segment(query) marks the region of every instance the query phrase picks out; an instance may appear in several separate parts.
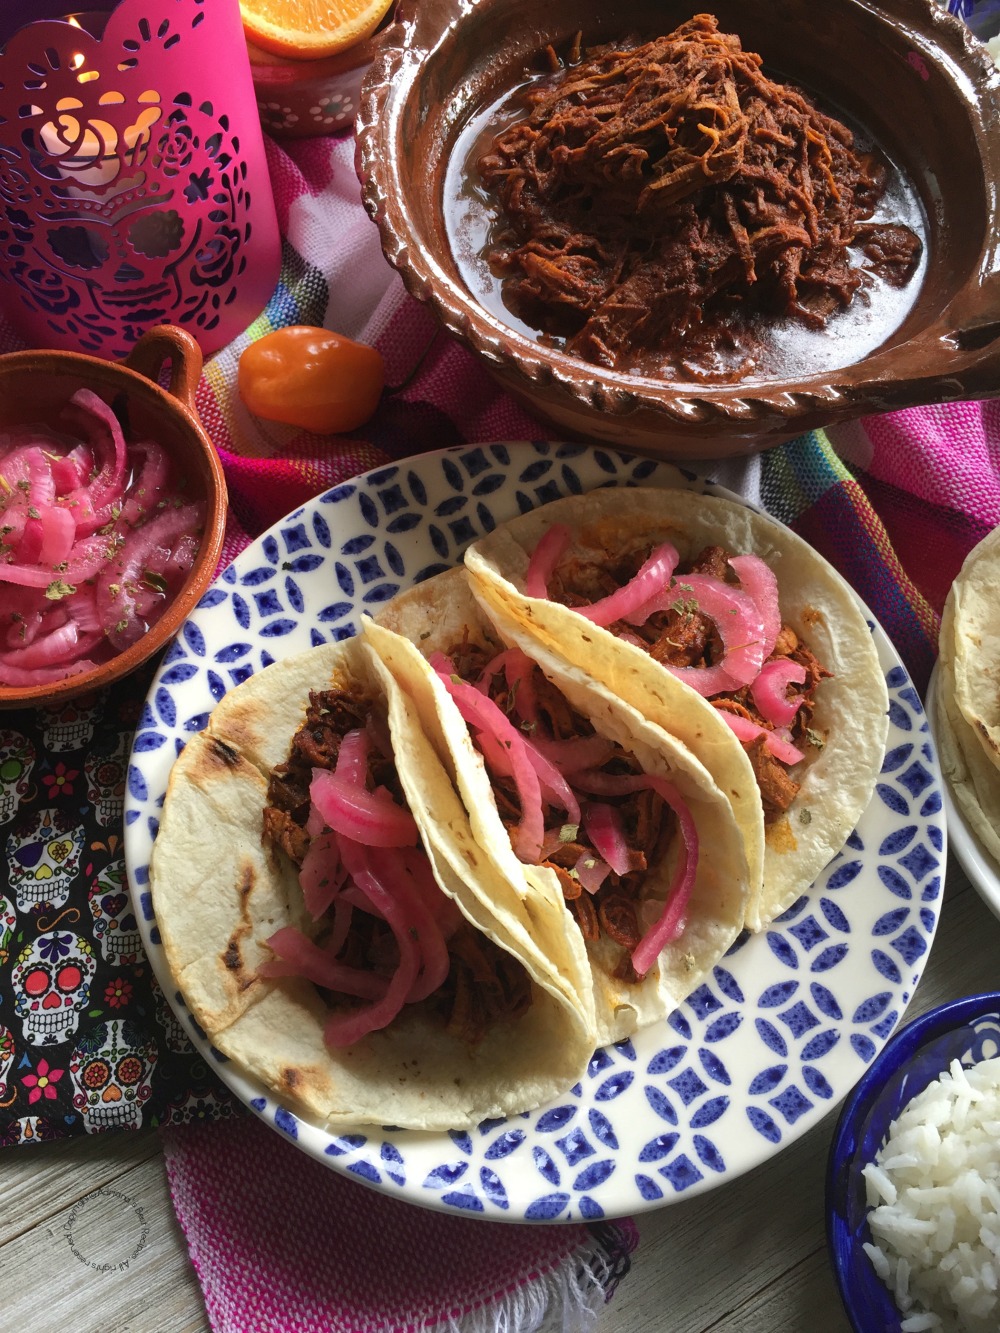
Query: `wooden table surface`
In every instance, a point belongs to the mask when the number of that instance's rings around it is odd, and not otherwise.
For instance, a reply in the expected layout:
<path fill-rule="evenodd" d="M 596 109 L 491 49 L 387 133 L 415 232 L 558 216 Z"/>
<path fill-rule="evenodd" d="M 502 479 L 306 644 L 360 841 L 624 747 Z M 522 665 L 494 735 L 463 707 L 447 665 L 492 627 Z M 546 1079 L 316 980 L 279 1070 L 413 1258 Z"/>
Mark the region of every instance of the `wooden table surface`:
<path fill-rule="evenodd" d="M 142 1132 L 4 1150 L 0 1162 L 3 1201 L 0 1210 L 0 1333 L 197 1333 L 208 1328 L 199 1286 L 170 1204 L 161 1149 L 155 1132 Z M 601 1333 L 850 1333 L 826 1258 L 823 1206 L 825 1160 L 837 1111 L 762 1167 L 710 1193 L 640 1217 L 641 1242 L 632 1267 L 600 1322 Z M 940 924 L 923 979 L 907 1014 L 908 1018 L 945 1000 L 997 987 L 1000 925 L 951 857 Z"/>

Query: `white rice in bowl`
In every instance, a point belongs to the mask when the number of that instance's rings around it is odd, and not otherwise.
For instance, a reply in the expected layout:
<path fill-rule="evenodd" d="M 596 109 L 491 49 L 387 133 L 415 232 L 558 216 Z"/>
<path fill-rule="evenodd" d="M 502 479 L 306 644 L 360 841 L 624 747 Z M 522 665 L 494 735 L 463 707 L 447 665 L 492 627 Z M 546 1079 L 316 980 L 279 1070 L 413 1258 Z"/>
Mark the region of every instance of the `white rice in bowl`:
<path fill-rule="evenodd" d="M 867 1219 L 875 1243 L 863 1245 L 878 1274 L 891 1291 L 902 1316 L 902 1333 L 996 1333 L 1000 1325 L 1000 1056 L 964 1069 L 959 1060 L 910 1102 L 891 1124 L 883 1146 L 863 1171 L 871 1211 Z"/>

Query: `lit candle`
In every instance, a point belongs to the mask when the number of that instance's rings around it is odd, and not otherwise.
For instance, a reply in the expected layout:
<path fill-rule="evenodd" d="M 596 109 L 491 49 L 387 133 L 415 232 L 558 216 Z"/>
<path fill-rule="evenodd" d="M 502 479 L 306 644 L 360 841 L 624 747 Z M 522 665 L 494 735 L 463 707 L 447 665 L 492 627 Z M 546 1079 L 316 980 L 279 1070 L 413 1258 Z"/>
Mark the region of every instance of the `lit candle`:
<path fill-rule="evenodd" d="M 141 113 L 136 123 L 127 127 L 122 137 L 109 121 L 89 116 L 85 123 L 79 118 L 85 104 L 77 97 L 64 97 L 57 102 L 53 117 L 42 126 L 39 132 L 42 145 L 63 179 L 91 191 L 103 187 L 116 179 L 122 167 L 135 166 L 138 153 L 148 142 L 150 128 L 160 117 L 160 109 L 149 107 Z M 102 11 L 87 11 L 65 15 L 65 22 L 98 38 L 104 33 L 109 14 Z M 86 69 L 87 54 L 79 50 L 70 57 L 70 68 L 76 73 L 77 83 L 84 84 L 98 78 L 100 72 Z M 79 197 L 78 191 L 72 190 L 70 196 Z"/>

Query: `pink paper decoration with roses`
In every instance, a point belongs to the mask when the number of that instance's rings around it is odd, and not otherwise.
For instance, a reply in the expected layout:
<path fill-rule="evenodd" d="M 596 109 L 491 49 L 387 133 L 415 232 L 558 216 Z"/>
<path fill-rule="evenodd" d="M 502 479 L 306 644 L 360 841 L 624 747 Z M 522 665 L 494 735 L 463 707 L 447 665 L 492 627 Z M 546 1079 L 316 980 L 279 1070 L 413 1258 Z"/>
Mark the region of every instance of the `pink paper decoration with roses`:
<path fill-rule="evenodd" d="M 13 33 L 0 59 L 0 297 L 10 318 L 30 344 L 82 351 L 113 359 L 124 357 L 147 327 L 172 322 L 191 331 L 207 355 L 233 339 L 260 313 L 276 285 L 280 262 L 280 240 L 237 0 L 121 0 L 109 15 L 81 14 L 82 27 L 47 19 Z"/>

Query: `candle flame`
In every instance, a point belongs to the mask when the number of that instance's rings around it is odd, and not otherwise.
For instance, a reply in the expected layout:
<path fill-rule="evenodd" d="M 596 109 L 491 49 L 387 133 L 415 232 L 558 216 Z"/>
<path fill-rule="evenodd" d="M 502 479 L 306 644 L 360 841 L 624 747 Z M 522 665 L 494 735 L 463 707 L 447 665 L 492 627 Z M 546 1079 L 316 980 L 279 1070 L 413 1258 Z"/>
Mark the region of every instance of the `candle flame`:
<path fill-rule="evenodd" d="M 85 55 L 81 52 L 77 52 L 72 55 L 70 59 L 70 68 L 75 71 L 81 68 L 85 62 Z M 67 16 L 68 23 L 77 29 L 82 31 L 82 25 L 74 14 Z"/>

